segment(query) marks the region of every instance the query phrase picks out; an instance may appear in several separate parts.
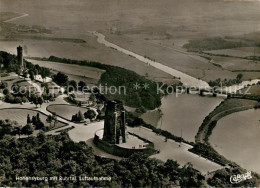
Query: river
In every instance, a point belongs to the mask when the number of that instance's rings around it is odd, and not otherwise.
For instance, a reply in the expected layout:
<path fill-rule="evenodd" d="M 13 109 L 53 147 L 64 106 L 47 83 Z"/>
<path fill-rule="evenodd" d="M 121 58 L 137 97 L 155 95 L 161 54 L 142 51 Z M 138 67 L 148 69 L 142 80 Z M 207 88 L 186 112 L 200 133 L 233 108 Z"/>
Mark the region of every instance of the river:
<path fill-rule="evenodd" d="M 157 128 L 168 131 L 177 136 L 181 136 L 182 131 L 182 136 L 185 140 L 193 142 L 195 141 L 195 136 L 197 132 L 205 117 L 212 111 L 213 111 L 216 106 L 219 105 L 223 98 L 209 97 L 205 96 L 205 97 L 198 96 L 200 95 L 186 94 L 178 95 L 178 97 L 174 94 L 162 98 L 162 104 L 160 108 L 163 114 L 162 119 L 159 120 L 157 124 Z M 149 111 L 146 114 L 146 119 L 149 118 Z M 154 112 L 151 112 L 151 119 L 154 115 L 155 117 Z"/>
<path fill-rule="evenodd" d="M 256 172 L 260 175 L 260 109 L 256 110 L 253 109 L 249 110 L 238 112 L 225 117 L 218 121 L 217 125 L 214 129 L 212 134 L 210 138 L 210 143 L 220 154 L 224 156 L 228 159 L 237 163 L 242 167 Z"/>

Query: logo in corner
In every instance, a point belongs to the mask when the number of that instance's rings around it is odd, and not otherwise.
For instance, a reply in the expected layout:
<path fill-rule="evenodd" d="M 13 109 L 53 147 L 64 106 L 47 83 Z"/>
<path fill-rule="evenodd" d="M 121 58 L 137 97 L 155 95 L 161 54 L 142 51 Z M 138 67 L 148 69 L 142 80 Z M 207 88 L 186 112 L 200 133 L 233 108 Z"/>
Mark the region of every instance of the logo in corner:
<path fill-rule="evenodd" d="M 251 171 L 246 172 L 245 174 L 241 174 L 233 175 L 230 177 L 230 182 L 233 184 L 237 184 L 248 179 L 251 179 L 252 178 Z"/>

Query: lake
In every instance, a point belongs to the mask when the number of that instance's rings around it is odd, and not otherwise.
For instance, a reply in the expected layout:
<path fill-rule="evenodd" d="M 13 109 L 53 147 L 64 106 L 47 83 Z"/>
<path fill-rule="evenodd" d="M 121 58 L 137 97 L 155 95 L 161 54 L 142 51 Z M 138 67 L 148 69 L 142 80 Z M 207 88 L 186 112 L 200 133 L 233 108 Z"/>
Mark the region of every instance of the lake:
<path fill-rule="evenodd" d="M 260 110 L 251 109 L 249 110 L 238 112 L 225 117 L 218 121 L 217 125 L 213 131 L 213 133 L 210 138 L 210 142 L 213 147 L 222 155 L 223 155 L 228 159 L 237 163 L 242 167 L 256 172 L 260 174 Z"/>

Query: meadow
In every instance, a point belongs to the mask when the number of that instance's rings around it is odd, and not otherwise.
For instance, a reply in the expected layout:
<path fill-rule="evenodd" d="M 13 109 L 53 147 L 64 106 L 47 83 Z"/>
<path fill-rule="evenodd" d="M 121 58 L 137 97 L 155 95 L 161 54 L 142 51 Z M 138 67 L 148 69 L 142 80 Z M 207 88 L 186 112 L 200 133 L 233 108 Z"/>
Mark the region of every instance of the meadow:
<path fill-rule="evenodd" d="M 208 51 L 205 51 L 212 54 L 219 54 L 231 56 L 240 57 L 245 57 L 252 56 L 257 55 L 255 56 L 260 56 L 260 47 L 239 47 L 241 48 L 224 49 Z"/>

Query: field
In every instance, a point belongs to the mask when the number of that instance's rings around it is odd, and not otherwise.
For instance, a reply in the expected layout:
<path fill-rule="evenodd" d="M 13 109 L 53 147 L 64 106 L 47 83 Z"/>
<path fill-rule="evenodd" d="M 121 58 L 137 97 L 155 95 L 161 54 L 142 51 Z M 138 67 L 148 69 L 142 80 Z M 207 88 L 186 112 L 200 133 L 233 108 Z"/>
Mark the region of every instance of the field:
<path fill-rule="evenodd" d="M 30 59 L 29 61 L 34 64 L 37 64 L 43 67 L 46 67 L 55 70 L 60 71 L 66 74 L 68 74 L 80 76 L 94 79 L 95 80 L 99 80 L 101 76 L 105 71 L 97 68 L 89 67 L 83 67 L 78 65 L 68 64 L 57 63 L 53 62 L 45 61 L 39 61 Z"/>
<path fill-rule="evenodd" d="M 52 73 L 56 74 L 56 73 L 60 71 L 68 75 L 68 76 L 70 80 L 74 80 L 77 82 L 82 81 L 86 82 L 90 86 L 94 84 L 97 84 L 101 76 L 105 71 L 97 68 L 89 67 L 83 67 L 78 65 L 68 64 L 64 64 L 55 62 L 43 61 L 28 59 L 31 63 L 41 65 L 39 66 L 50 68 Z"/>
<path fill-rule="evenodd" d="M 249 60 L 237 58 L 231 57 L 230 57 L 212 56 L 211 58 L 213 59 L 214 63 L 221 65 L 223 68 L 231 71 L 238 70 L 254 70 L 259 70 L 260 72 L 260 62 L 256 61 Z"/>
<path fill-rule="evenodd" d="M 5 119 L 9 119 L 15 121 L 17 121 L 19 125 L 23 125 L 22 126 L 26 125 L 27 121 L 27 115 L 29 114 L 31 118 L 36 115 L 37 115 L 37 111 L 25 109 L 1 109 L 0 112 L 0 118 L 1 120 Z M 50 125 L 47 121 L 46 123 L 47 116 L 43 114 L 40 113 L 40 117 L 45 126 L 49 126 Z M 60 122 L 57 122 L 56 125 L 56 127 L 59 127 L 64 125 L 66 125 Z"/>
<path fill-rule="evenodd" d="M 86 108 L 80 107 L 69 105 L 62 105 L 56 104 L 58 105 L 51 105 L 47 107 L 47 110 L 53 113 L 54 112 L 59 116 L 69 121 L 71 120 L 72 116 L 79 112 L 80 111 L 81 111 L 83 115 L 84 115 L 84 114 L 87 110 Z"/>
<path fill-rule="evenodd" d="M 249 88 L 245 88 L 241 90 L 242 93 L 246 93 L 245 92 L 250 94 L 259 95 L 260 95 L 260 85 L 255 85 L 251 86 Z"/>
<path fill-rule="evenodd" d="M 163 45 L 161 41 L 154 41 L 150 42 L 144 38 L 139 39 L 138 36 L 110 36 L 107 40 L 115 43 L 116 44 L 120 44 L 120 46 L 141 55 L 146 56 L 159 62 L 163 64 L 197 78 L 207 81 L 216 79 L 220 77 L 223 78 L 235 78 L 235 74 L 229 72 L 213 65 L 206 59 L 198 56 L 199 55 L 194 55 L 186 53 L 185 50 L 177 46 Z"/>
<path fill-rule="evenodd" d="M 23 15 L 19 13 L 9 12 L 0 12 L 0 22 L 5 21 L 12 18 Z"/>
<path fill-rule="evenodd" d="M 206 51 L 206 52 L 213 54 L 219 54 L 238 57 L 242 57 L 255 56 L 253 55 L 257 56 L 260 56 L 260 47 L 243 47 L 239 48 L 225 49 L 218 50 Z"/>

